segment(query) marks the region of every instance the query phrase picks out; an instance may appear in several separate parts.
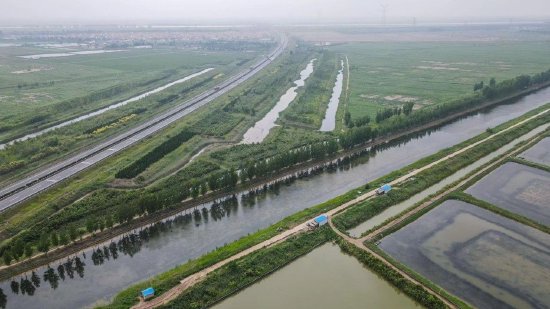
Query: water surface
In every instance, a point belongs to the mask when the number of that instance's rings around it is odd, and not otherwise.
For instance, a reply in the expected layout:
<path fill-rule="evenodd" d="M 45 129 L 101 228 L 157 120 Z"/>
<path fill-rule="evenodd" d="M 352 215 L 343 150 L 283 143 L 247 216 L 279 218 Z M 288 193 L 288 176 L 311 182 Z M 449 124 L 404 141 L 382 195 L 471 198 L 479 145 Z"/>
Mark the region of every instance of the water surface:
<path fill-rule="evenodd" d="M 546 137 L 540 141 L 535 145 L 521 154 L 520 157 L 533 162 L 550 166 L 550 137 Z"/>
<path fill-rule="evenodd" d="M 492 160 L 517 146 L 518 144 L 531 138 L 547 129 L 550 125 L 550 123 L 539 127 L 526 134 L 493 152 L 477 161 L 458 171 L 437 183 L 429 187 L 423 191 L 398 204 L 388 208 L 379 214 L 353 228 L 348 231 L 351 236 L 356 237 L 360 237 L 362 233 L 366 232 L 383 223 L 387 220 L 401 213 L 427 197 L 438 192 L 446 186 L 459 180 L 478 168 L 484 165 Z"/>
<path fill-rule="evenodd" d="M 493 171 L 465 191 L 479 199 L 487 201 L 514 213 L 519 214 L 544 225 L 550 226 L 550 172 L 513 162 L 507 162 Z"/>
<path fill-rule="evenodd" d="M 280 113 L 286 109 L 297 96 L 297 90 L 304 85 L 307 78 L 312 74 L 314 67 L 313 63 L 317 59 L 312 59 L 306 67 L 300 74 L 300 78 L 293 83 L 296 85 L 288 89 L 285 94 L 282 95 L 274 107 L 260 120 L 244 134 L 243 139 L 241 143 L 245 144 L 260 143 L 266 138 L 272 128 L 275 127 L 275 123 L 278 118 Z"/>
<path fill-rule="evenodd" d="M 343 309 L 366 308 L 421 308 L 415 302 L 358 262 L 355 258 L 342 253 L 338 246 L 330 243 L 318 248 L 235 295 L 214 306 L 215 309 L 254 309 L 261 308 L 265 309 L 294 308 Z"/>
<path fill-rule="evenodd" d="M 454 200 L 447 200 L 415 221 L 394 233 L 383 238 L 379 246 L 383 250 L 418 273 L 475 306 L 481 308 L 549 308 L 550 302 L 550 235 L 470 204 Z"/>
<path fill-rule="evenodd" d="M 329 131 L 333 131 L 335 128 L 336 119 L 336 115 L 343 87 L 343 77 L 344 63 L 342 59 L 341 64 L 341 68 L 338 74 L 328 106 L 326 113 L 321 126 L 320 131 L 328 132 Z"/>

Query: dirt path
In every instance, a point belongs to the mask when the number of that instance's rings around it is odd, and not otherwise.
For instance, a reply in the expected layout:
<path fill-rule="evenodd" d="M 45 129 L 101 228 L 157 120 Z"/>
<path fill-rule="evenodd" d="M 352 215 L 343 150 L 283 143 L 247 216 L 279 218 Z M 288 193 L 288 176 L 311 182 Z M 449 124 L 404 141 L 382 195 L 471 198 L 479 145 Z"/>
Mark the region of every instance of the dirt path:
<path fill-rule="evenodd" d="M 182 280 L 179 284 L 163 294 L 147 302 L 141 302 L 131 308 L 154 308 L 167 303 L 174 299 L 188 288 L 201 281 L 210 273 L 231 262 L 263 248 L 271 246 L 303 231 L 307 229 L 307 223 L 311 220 L 308 220 L 267 240 L 245 250 L 233 256 L 219 262 Z M 395 186 L 403 182 L 419 173 L 451 158 L 461 153 L 493 138 L 550 111 L 550 109 L 548 109 L 494 134 L 484 139 L 472 144 L 429 164 L 408 173 L 389 183 Z M 361 239 L 356 239 L 342 233 L 333 226 L 332 220 L 328 220 L 330 225 L 336 233 L 342 237 L 347 241 L 362 249 L 367 251 L 393 269 L 397 271 L 406 278 L 417 284 L 422 284 L 417 281 L 391 264 L 382 257 L 365 246 L 363 242 L 366 237 Z M 325 213 L 331 218 L 335 215 L 351 206 L 376 196 L 376 190 L 372 190 Z M 429 292 L 443 301 L 451 308 L 455 308 L 454 304 L 451 303 L 429 288 L 425 287 Z"/>

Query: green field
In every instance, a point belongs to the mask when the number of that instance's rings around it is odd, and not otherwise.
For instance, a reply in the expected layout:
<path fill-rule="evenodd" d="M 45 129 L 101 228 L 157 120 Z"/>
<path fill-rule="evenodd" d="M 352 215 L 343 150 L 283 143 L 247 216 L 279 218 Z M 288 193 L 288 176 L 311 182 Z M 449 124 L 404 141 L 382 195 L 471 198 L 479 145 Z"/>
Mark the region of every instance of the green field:
<path fill-rule="evenodd" d="M 348 109 L 354 119 L 367 115 L 374 116 L 377 111 L 385 107 L 398 107 L 409 101 L 414 102 L 416 108 L 443 103 L 472 93 L 474 84 L 483 81 L 487 84 L 492 76 L 497 82 L 523 74 L 533 74 L 550 69 L 550 42 L 511 41 L 511 42 L 399 42 L 355 43 L 336 45 L 328 49 L 348 56 L 350 68 L 350 95 Z"/>
<path fill-rule="evenodd" d="M 256 53 L 240 53 L 232 51 L 210 52 L 171 48 L 137 49 L 126 49 L 121 52 L 63 57 L 32 59 L 25 59 L 18 56 L 48 53 L 62 53 L 68 50 L 45 48 L 14 47 L 1 47 L 0 52 L 0 108 L 3 112 L 0 116 L 0 140 L 8 140 L 18 135 L 25 134 L 59 121 L 68 119 L 130 97 L 186 76 L 201 69 L 211 67 L 219 69 L 225 66 L 254 58 Z M 84 99 L 92 94 L 100 94 L 97 98 L 89 102 Z M 113 88 L 117 90 L 107 94 L 101 93 Z"/>

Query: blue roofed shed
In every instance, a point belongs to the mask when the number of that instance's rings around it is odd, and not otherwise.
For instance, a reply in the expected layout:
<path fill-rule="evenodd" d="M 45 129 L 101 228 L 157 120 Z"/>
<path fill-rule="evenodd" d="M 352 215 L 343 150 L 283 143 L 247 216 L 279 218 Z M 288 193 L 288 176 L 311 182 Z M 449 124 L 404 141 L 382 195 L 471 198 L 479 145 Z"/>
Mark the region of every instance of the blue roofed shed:
<path fill-rule="evenodd" d="M 326 213 L 315 218 L 314 221 L 318 226 L 321 226 L 327 223 L 328 223 L 328 215 L 327 217 Z"/>
<path fill-rule="evenodd" d="M 154 296 L 155 290 L 151 287 L 150 287 L 146 289 L 141 291 L 141 297 L 143 297 L 143 299 L 148 299 Z"/>
<path fill-rule="evenodd" d="M 376 190 L 376 193 L 380 195 L 383 194 L 388 193 L 392 189 L 391 185 L 387 184 L 384 184 L 384 185 L 380 187 L 380 188 Z"/>

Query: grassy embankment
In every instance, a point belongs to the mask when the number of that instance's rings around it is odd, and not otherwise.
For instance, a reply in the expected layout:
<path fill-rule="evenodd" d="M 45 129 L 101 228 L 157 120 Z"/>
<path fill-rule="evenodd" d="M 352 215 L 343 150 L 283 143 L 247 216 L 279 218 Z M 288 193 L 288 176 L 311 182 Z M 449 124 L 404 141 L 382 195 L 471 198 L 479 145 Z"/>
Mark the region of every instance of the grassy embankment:
<path fill-rule="evenodd" d="M 295 100 L 282 114 L 278 122 L 286 125 L 314 129 L 319 129 L 329 102 L 339 68 L 340 60 L 336 54 L 328 51 L 323 51 L 318 57 L 314 64 L 314 70 L 311 76 L 307 79 L 303 89 L 300 89 L 300 94 Z"/>
<path fill-rule="evenodd" d="M 338 206 L 358 196 L 364 189 L 360 187 L 319 205 L 304 210 L 291 216 L 268 228 L 242 238 L 235 242 L 218 249 L 196 260 L 191 261 L 176 268 L 168 272 L 157 276 L 151 279 L 133 286 L 118 294 L 109 308 L 126 307 L 136 302 L 135 296 L 142 289 L 148 286 L 160 287 L 160 293 L 166 291 L 187 276 L 211 265 L 276 235 L 280 229 L 287 229 L 316 215 Z M 382 177 L 370 183 L 369 187 L 375 187 L 382 183 L 390 181 L 419 167 L 427 164 L 445 156 L 452 152 L 486 137 L 490 134 L 486 132 L 478 136 L 453 147 L 441 151 L 433 155 L 418 161 L 404 168 Z M 494 132 L 497 132 L 539 112 L 546 106 L 530 112 L 525 115 L 494 128 Z M 505 134 L 514 134 L 514 131 Z"/>

